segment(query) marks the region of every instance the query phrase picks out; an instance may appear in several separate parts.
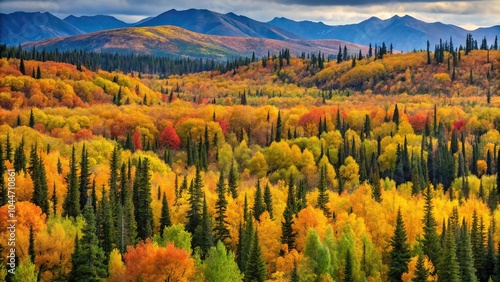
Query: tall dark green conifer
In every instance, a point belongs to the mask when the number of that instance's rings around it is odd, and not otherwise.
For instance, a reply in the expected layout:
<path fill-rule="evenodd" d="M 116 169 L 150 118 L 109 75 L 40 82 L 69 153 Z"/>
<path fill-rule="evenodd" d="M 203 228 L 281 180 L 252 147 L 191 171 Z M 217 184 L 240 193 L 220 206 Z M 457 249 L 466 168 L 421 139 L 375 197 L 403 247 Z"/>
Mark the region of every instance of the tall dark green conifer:
<path fill-rule="evenodd" d="M 454 231 L 453 233 L 451 229 L 449 225 L 449 231 L 447 232 L 444 246 L 442 255 L 441 266 L 438 273 L 439 281 L 448 282 L 461 282 L 460 275 L 460 267 L 456 257 L 456 253 L 455 236 Z"/>
<path fill-rule="evenodd" d="M 201 220 L 201 203 L 202 191 L 203 183 L 201 178 L 200 169 L 197 169 L 192 191 L 190 191 L 190 196 L 189 200 L 190 208 L 187 213 L 188 222 L 185 227 L 187 231 L 193 234 L 195 231 Z"/>
<path fill-rule="evenodd" d="M 89 188 L 90 188 L 90 176 L 89 165 L 88 154 L 86 150 L 85 145 L 83 145 L 80 166 L 79 188 L 79 192 L 80 196 L 79 201 L 82 211 L 87 201 Z"/>
<path fill-rule="evenodd" d="M 171 226 L 172 224 L 170 216 L 170 212 L 166 195 L 167 194 L 163 193 L 162 202 L 161 214 L 160 221 L 160 236 L 164 237 L 163 236 L 163 232 L 165 228 Z"/>
<path fill-rule="evenodd" d="M 73 145 L 72 152 L 70 163 L 70 171 L 66 177 L 67 189 L 67 193 L 63 205 L 63 216 L 76 217 L 81 213 L 80 204 L 80 193 L 78 187 L 78 181 L 77 172 L 75 151 L 75 147 Z"/>
<path fill-rule="evenodd" d="M 318 195 L 317 207 L 322 210 L 325 215 L 325 216 L 329 217 L 330 216 L 330 212 L 327 206 L 326 205 L 329 201 L 329 197 L 327 192 L 326 175 L 326 167 L 323 166 L 320 170 L 320 177 L 318 187 L 319 194 Z"/>
<path fill-rule="evenodd" d="M 460 235 L 458 244 L 457 249 L 457 257 L 459 264 L 460 268 L 460 273 L 461 281 L 468 282 L 477 282 L 476 271 L 474 267 L 474 260 L 472 250 L 470 237 L 468 228 L 464 217 L 460 231 Z"/>
<path fill-rule="evenodd" d="M 264 199 L 265 207 L 269 214 L 271 219 L 273 219 L 274 218 L 273 213 L 273 203 L 271 191 L 269 184 L 270 183 L 267 183 L 264 189 Z"/>
<path fill-rule="evenodd" d="M 424 263 L 424 255 L 420 254 L 419 253 L 415 272 L 415 274 L 412 280 L 412 282 L 428 282 L 429 272 Z"/>
<path fill-rule="evenodd" d="M 392 248 L 390 254 L 390 258 L 389 271 L 388 275 L 389 281 L 402 281 L 402 274 L 408 271 L 408 264 L 411 260 L 411 256 L 409 246 L 407 242 L 407 237 L 403 220 L 400 210 L 398 210 L 396 222 L 396 227 L 392 238 L 390 244 Z"/>
<path fill-rule="evenodd" d="M 253 212 L 255 219 L 259 221 L 260 220 L 260 216 L 266 209 L 263 197 L 262 192 L 260 185 L 260 179 L 257 180 L 255 197 L 254 201 Z"/>
<path fill-rule="evenodd" d="M 194 234 L 193 239 L 193 247 L 199 247 L 201 251 L 201 258 L 204 259 L 209 250 L 214 244 L 214 237 L 212 231 L 212 220 L 208 212 L 208 206 L 206 201 L 206 197 L 204 197 L 203 202 L 201 218 L 200 223 L 197 227 Z"/>
<path fill-rule="evenodd" d="M 281 113 L 279 110 L 278 113 L 276 128 L 276 136 L 275 140 L 276 142 L 280 142 L 282 138 L 282 134 L 283 128 L 281 117 Z"/>
<path fill-rule="evenodd" d="M 350 251 L 349 248 L 346 252 L 345 263 L 344 277 L 343 282 L 353 282 L 355 281 L 353 271 L 353 265 L 352 256 Z"/>
<path fill-rule="evenodd" d="M 137 232 L 138 238 L 144 240 L 152 236 L 152 234 L 154 227 L 154 222 L 152 209 L 151 204 L 152 203 L 150 175 L 149 170 L 149 159 L 145 158 L 141 165 L 137 169 L 136 176 L 134 182 L 134 191 L 136 191 L 135 200 L 137 204 L 134 205 L 135 217 L 135 221 L 141 224 L 137 224 Z"/>
<path fill-rule="evenodd" d="M 106 259 L 106 263 L 109 259 L 109 256 L 113 248 L 113 239 L 112 232 L 114 228 L 112 218 L 112 214 L 109 197 L 103 184 L 102 191 L 102 195 L 101 199 L 97 205 L 97 221 L 96 225 L 98 232 L 98 237 L 100 242 L 100 246 L 104 252 Z"/>
<path fill-rule="evenodd" d="M 424 210 L 423 229 L 424 233 L 422 242 L 423 244 L 423 251 L 425 255 L 427 255 L 435 267 L 435 272 L 439 272 L 439 267 L 441 264 L 441 252 L 440 239 L 437 233 L 436 228 L 436 222 L 433 213 L 432 196 L 430 186 L 428 186 L 424 193 L 425 203 Z"/>
<path fill-rule="evenodd" d="M 224 174 L 222 170 L 217 185 L 216 192 L 218 197 L 215 206 L 215 214 L 216 212 L 214 232 L 215 241 L 220 241 L 227 245 L 227 240 L 230 239 L 230 234 L 227 225 L 228 225 L 226 212 L 228 203 L 226 197 L 226 186 L 224 182 Z"/>
<path fill-rule="evenodd" d="M 234 163 L 232 160 L 230 170 L 229 169 L 228 183 L 228 191 L 231 195 L 233 199 L 236 199 L 238 196 L 238 192 L 237 175 L 237 171 L 235 167 L 234 168 Z"/>
<path fill-rule="evenodd" d="M 89 202 L 87 203 L 83 211 L 83 214 L 85 218 L 86 224 L 82 231 L 83 234 L 81 239 L 75 244 L 75 250 L 72 256 L 72 268 L 68 278 L 69 282 L 96 282 L 100 281 L 107 276 L 107 268 L 105 262 L 106 257 L 103 250 L 99 245 L 99 241 L 96 232 L 97 230 L 96 225 L 96 221 L 93 210 Z"/>
<path fill-rule="evenodd" d="M 247 263 L 246 261 L 244 280 L 246 282 L 262 282 L 266 281 L 266 264 L 262 255 L 260 244 L 258 238 L 258 234 L 255 230 L 254 233 L 248 256 Z"/>

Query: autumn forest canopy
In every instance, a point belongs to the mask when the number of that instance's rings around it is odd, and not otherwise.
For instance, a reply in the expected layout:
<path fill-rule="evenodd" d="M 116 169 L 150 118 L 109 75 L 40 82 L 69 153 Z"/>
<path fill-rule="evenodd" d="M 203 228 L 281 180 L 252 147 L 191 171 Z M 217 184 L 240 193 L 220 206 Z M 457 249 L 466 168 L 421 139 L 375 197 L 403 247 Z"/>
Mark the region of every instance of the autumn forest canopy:
<path fill-rule="evenodd" d="M 296 54 L 286 49 L 260 57 L 255 56 L 222 62 L 197 59 L 97 53 L 80 51 L 60 52 L 0 46 L 0 249 L 4 261 L 0 267 L 0 280 L 19 281 L 410 281 L 500 281 L 500 77 L 500 53 L 497 42 L 477 42 L 470 34 L 464 39 L 445 39 L 426 50 L 404 53 L 394 52 L 390 44 L 370 45 L 367 53 L 341 46 L 337 54 L 309 53 Z M 9 197 L 7 171 L 15 171 L 16 243 L 17 268 L 15 274 L 7 273 Z"/>

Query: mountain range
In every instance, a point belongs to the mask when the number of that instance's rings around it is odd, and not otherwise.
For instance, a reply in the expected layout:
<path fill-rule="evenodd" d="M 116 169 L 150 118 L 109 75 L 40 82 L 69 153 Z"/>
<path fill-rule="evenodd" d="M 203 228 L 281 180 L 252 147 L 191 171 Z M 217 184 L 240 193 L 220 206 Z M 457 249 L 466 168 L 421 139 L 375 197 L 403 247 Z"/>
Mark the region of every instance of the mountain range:
<path fill-rule="evenodd" d="M 11 45 L 17 45 L 22 43 L 67 36 L 80 36 L 74 42 L 80 42 L 82 46 L 71 45 L 81 49 L 91 43 L 80 41 L 81 37 L 93 41 L 95 36 L 104 36 L 100 31 L 118 29 L 125 29 L 139 27 L 176 26 L 197 33 L 208 35 L 261 39 L 271 39 L 297 43 L 301 41 L 306 45 L 313 41 L 332 39 L 364 45 L 386 43 L 386 45 L 393 44 L 394 50 L 409 51 L 416 49 L 425 49 L 427 40 L 433 45 L 438 43 L 440 38 L 447 40 L 452 37 L 456 46 L 463 44 L 467 33 L 472 33 L 474 38 L 479 41 L 485 36 L 490 44 L 500 32 L 500 25 L 470 31 L 454 25 L 444 24 L 439 22 L 429 23 L 419 20 L 407 15 L 402 17 L 397 16 L 384 20 L 374 17 L 356 24 L 332 26 L 320 22 L 304 21 L 295 21 L 285 18 L 275 18 L 268 22 L 260 22 L 247 17 L 231 13 L 223 14 L 207 10 L 192 9 L 181 11 L 173 9 L 154 17 L 144 19 L 136 23 L 126 23 L 111 16 L 102 15 L 77 17 L 71 16 L 61 19 L 49 13 L 32 13 L 18 12 L 10 14 L 0 14 L 0 43 Z M 121 36 L 127 32 L 117 32 L 113 36 Z M 94 46 L 96 50 L 105 48 Z M 67 42 L 59 40 L 49 42 Z M 85 37 L 79 35 L 90 35 Z"/>

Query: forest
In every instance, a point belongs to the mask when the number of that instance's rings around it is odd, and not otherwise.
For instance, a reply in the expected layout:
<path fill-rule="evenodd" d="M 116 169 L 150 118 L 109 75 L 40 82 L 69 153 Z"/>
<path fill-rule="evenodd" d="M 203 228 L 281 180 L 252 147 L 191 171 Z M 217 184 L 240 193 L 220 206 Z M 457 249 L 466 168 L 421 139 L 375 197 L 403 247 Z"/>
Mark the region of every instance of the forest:
<path fill-rule="evenodd" d="M 77 55 L 65 62 L 57 53 L 42 59 L 40 53 L 0 47 L 0 249 L 3 259 L 0 269 L 0 281 L 462 281 L 500 281 L 500 171 L 500 52 L 497 47 L 479 44 L 468 37 L 463 48 L 454 48 L 451 39 L 427 50 L 398 54 L 381 45 L 366 55 L 340 49 L 335 59 L 325 54 L 295 54 L 289 49 L 261 58 L 235 60 L 232 66 L 204 68 L 203 61 L 189 72 L 139 71 L 132 66 L 118 70 L 85 67 Z M 14 205 L 16 224 L 15 246 L 16 264 L 15 274 L 9 272 L 9 220 Z M 113 58 L 89 54 L 88 59 Z M 15 195 L 10 189 L 14 173 Z"/>

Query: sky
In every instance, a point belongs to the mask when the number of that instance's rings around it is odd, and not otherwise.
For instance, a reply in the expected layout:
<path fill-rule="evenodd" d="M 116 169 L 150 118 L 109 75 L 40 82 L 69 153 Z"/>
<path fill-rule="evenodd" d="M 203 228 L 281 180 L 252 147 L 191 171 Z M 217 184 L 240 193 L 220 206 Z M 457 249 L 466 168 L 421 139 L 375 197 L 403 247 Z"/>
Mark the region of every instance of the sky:
<path fill-rule="evenodd" d="M 183 10 L 192 8 L 201 9 L 207 9 L 221 13 L 232 12 L 265 22 L 277 17 L 284 17 L 295 20 L 308 20 L 333 25 L 357 23 L 374 16 L 384 19 L 397 15 L 402 16 L 407 15 L 429 22 L 439 21 L 444 23 L 453 24 L 469 29 L 496 25 L 500 25 L 500 0 L 480 0 L 464 1 L 454 0 L 448 1 L 426 0 L 287 0 L 139 0 L 57 0 L 53 1 L 43 0 L 0 0 L 0 13 L 9 13 L 17 11 L 23 11 L 32 12 L 36 11 L 49 12 L 62 18 L 72 14 L 77 16 L 102 14 L 114 16 L 126 22 L 136 22 L 146 17 L 154 16 L 171 9 Z"/>

